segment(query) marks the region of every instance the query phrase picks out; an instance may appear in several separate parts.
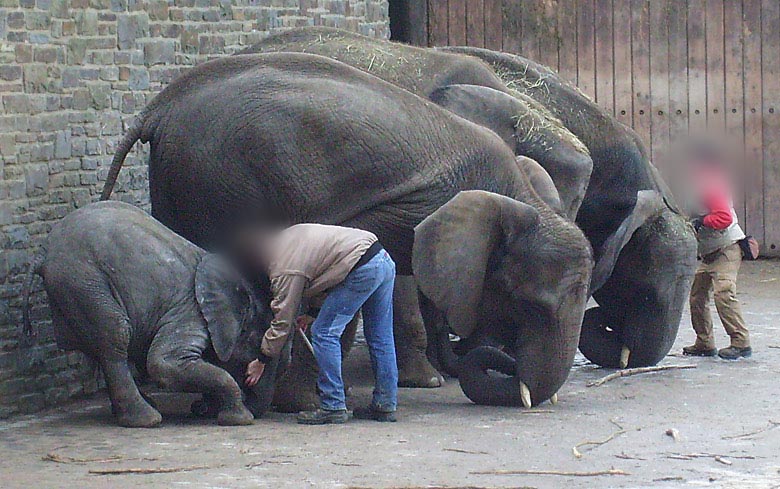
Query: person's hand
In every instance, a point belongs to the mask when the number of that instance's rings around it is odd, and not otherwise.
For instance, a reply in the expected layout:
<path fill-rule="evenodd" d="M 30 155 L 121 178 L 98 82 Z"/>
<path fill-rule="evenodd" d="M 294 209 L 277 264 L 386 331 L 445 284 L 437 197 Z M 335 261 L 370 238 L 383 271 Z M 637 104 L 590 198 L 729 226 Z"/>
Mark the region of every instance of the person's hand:
<path fill-rule="evenodd" d="M 256 359 L 249 363 L 247 367 L 245 384 L 250 387 L 255 386 L 262 376 L 265 368 L 265 364 L 260 362 L 258 359 Z"/>
<path fill-rule="evenodd" d="M 296 321 L 296 325 L 298 329 L 305 333 L 309 326 L 313 323 L 315 319 L 308 315 L 302 315 L 297 317 Z"/>

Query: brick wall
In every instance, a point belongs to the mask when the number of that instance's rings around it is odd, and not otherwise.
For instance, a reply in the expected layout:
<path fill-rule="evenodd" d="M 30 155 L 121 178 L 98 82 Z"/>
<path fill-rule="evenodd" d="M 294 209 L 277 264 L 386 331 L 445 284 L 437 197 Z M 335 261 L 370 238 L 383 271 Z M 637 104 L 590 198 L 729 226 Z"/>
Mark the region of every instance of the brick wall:
<path fill-rule="evenodd" d="M 17 343 L 21 327 L 21 287 L 27 264 L 53 224 L 73 209 L 97 199 L 116 145 L 130 120 L 157 92 L 187 67 L 209 58 L 233 52 L 266 36 L 269 32 L 294 26 L 323 25 L 345 28 L 378 37 L 389 37 L 388 0 L 0 0 L 0 283 L 0 418 L 19 412 L 32 412 L 99 389 L 102 383 L 94 368 L 77 353 L 60 352 L 53 343 L 44 294 L 38 282 L 33 299 L 33 318 L 41 333 L 38 346 L 24 349 Z M 147 206 L 146 147 L 138 147 L 127 157 L 114 197 L 142 206 Z"/>

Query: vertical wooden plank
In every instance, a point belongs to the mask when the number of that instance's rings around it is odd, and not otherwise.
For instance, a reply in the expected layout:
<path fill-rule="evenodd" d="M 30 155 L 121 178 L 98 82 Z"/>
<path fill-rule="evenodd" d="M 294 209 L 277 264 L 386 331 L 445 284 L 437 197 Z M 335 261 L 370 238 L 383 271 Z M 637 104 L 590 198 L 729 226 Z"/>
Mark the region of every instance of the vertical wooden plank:
<path fill-rule="evenodd" d="M 492 50 L 502 50 L 502 31 L 503 19 L 502 4 L 501 0 L 484 0 L 484 17 L 485 47 Z"/>
<path fill-rule="evenodd" d="M 578 66 L 577 82 L 580 89 L 587 95 L 595 100 L 596 85 L 595 78 L 594 27 L 594 5 L 593 0 L 582 0 L 578 1 L 577 24 Z"/>
<path fill-rule="evenodd" d="M 446 46 L 448 43 L 448 0 L 428 0 L 428 10 L 429 46 Z"/>
<path fill-rule="evenodd" d="M 420 46 L 428 46 L 428 0 L 407 0 L 408 18 L 408 42 L 413 45 Z"/>
<path fill-rule="evenodd" d="M 780 256 L 780 195 L 780 55 L 780 2 L 776 0 L 762 0 L 762 53 L 763 111 L 763 159 L 765 251 L 767 255 Z"/>
<path fill-rule="evenodd" d="M 725 100 L 724 109 L 728 143 L 742 158 L 744 145 L 743 84 L 743 57 L 742 34 L 742 1 L 725 1 L 724 6 L 724 57 L 725 79 Z M 739 222 L 744 223 L 745 219 L 744 190 L 739 184 L 734 190 L 733 198 Z M 739 178 L 743 176 L 742 172 L 738 172 Z"/>
<path fill-rule="evenodd" d="M 669 117 L 670 144 L 673 148 L 675 143 L 686 137 L 688 128 L 688 91 L 687 14 L 688 4 L 687 0 L 670 0 L 669 9 Z M 670 184 L 681 181 L 679 167 L 665 168 L 664 175 Z M 672 188 L 678 193 L 681 189 Z"/>
<path fill-rule="evenodd" d="M 539 49 L 539 62 L 557 71 L 558 65 L 558 25 L 557 20 L 558 0 L 547 0 L 538 2 L 537 15 L 537 29 Z"/>
<path fill-rule="evenodd" d="M 395 41 L 407 43 L 418 46 L 428 46 L 428 23 L 427 14 L 428 4 L 427 0 L 395 0 L 389 4 L 391 39 Z"/>
<path fill-rule="evenodd" d="M 480 47 L 485 47 L 485 35 L 484 0 L 469 0 L 466 4 L 466 33 L 467 37 L 466 41 L 469 46 Z"/>
<path fill-rule="evenodd" d="M 565 79 L 573 83 L 577 84 L 577 10 L 578 4 L 577 0 L 559 0 L 558 19 L 558 27 L 559 37 L 558 41 L 559 63 L 558 70 L 560 75 Z"/>
<path fill-rule="evenodd" d="M 707 81 L 707 130 L 716 134 L 723 134 L 725 130 L 724 100 L 725 96 L 723 25 L 723 0 L 707 0 L 706 5 L 706 59 Z"/>
<path fill-rule="evenodd" d="M 457 46 L 466 44 L 467 37 L 466 34 L 466 0 L 449 0 L 448 23 L 448 41 L 449 45 Z"/>
<path fill-rule="evenodd" d="M 541 62 L 540 57 L 539 31 L 540 9 L 539 1 L 534 0 L 532 1 L 521 2 L 523 6 L 521 13 L 522 36 L 521 55 L 537 62 Z"/>
<path fill-rule="evenodd" d="M 612 17 L 612 0 L 595 0 L 595 15 L 594 19 L 595 33 L 596 87 L 596 102 L 611 114 L 614 114 L 614 85 L 613 62 Z"/>
<path fill-rule="evenodd" d="M 745 0 L 743 6 L 743 20 L 744 100 L 745 175 L 745 195 L 746 217 L 744 222 L 746 232 L 753 235 L 760 243 L 764 243 L 763 174 L 762 159 L 763 155 L 762 114 L 762 87 L 761 66 L 762 60 L 761 37 L 761 0 Z"/>
<path fill-rule="evenodd" d="M 668 53 L 669 49 L 668 42 L 669 33 L 668 28 L 669 21 L 668 14 L 669 0 L 651 0 L 650 5 L 650 66 L 651 114 L 651 158 L 654 163 L 660 163 L 669 146 L 669 80 Z"/>
<path fill-rule="evenodd" d="M 631 51 L 631 9 L 630 0 L 614 0 L 613 7 L 614 71 L 614 85 L 615 115 L 617 119 L 627 125 L 631 126 L 633 110 Z"/>
<path fill-rule="evenodd" d="M 522 17 L 523 3 L 513 0 L 503 0 L 502 9 L 503 13 L 502 20 L 503 51 L 518 54 L 522 51 Z"/>
<path fill-rule="evenodd" d="M 632 40 L 632 85 L 634 94 L 633 111 L 633 126 L 649 149 L 651 142 L 651 113 L 650 70 L 650 38 L 649 15 L 649 0 L 631 0 L 631 12 L 632 20 L 631 24 Z"/>
<path fill-rule="evenodd" d="M 688 35 L 688 90 L 689 134 L 697 136 L 704 134 L 706 130 L 707 104 L 706 57 L 706 0 L 689 0 L 687 25 Z"/>

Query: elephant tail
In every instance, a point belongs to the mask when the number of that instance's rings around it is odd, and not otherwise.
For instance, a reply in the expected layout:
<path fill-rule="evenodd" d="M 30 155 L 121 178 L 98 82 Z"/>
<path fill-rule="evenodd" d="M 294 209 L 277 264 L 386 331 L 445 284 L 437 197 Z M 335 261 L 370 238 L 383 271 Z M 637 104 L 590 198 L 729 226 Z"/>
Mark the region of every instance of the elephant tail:
<path fill-rule="evenodd" d="M 23 318 L 23 331 L 24 335 L 22 339 L 23 344 L 29 346 L 34 343 L 38 332 L 34 330 L 30 316 L 30 297 L 32 290 L 35 274 L 40 275 L 42 271 L 42 267 L 46 256 L 46 248 L 42 247 L 36 254 L 29 265 L 23 287 L 22 295 L 23 299 L 23 308 L 22 312 Z"/>
<path fill-rule="evenodd" d="M 109 170 L 105 184 L 101 193 L 100 200 L 108 200 L 112 192 L 122 166 L 126 157 L 136 142 L 141 139 L 145 118 L 143 112 L 135 120 L 119 144 Z"/>

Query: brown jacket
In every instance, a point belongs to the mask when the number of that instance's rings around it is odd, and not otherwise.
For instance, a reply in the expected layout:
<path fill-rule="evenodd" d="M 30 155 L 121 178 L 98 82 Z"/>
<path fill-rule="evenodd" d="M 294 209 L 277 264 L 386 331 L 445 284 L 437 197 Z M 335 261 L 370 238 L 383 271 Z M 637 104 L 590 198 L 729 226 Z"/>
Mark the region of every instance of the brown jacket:
<path fill-rule="evenodd" d="M 377 237 L 370 232 L 352 228 L 315 224 L 299 224 L 286 229 L 271 241 L 268 251 L 269 274 L 273 296 L 271 306 L 275 316 L 263 339 L 261 351 L 264 356 L 271 358 L 278 357 L 294 326 L 302 298 L 309 298 L 319 295 L 342 282 L 367 250 L 377 241 Z"/>

